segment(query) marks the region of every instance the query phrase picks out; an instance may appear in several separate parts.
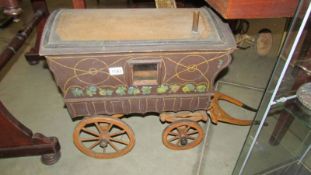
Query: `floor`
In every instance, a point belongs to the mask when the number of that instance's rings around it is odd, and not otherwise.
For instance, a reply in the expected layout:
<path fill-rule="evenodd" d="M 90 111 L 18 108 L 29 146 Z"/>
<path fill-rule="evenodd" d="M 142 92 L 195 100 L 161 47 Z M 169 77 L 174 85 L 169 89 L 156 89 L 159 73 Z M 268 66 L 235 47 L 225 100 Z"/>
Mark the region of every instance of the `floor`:
<path fill-rule="evenodd" d="M 304 166 L 295 164 L 295 165 L 290 166 L 276 172 L 271 173 L 271 175 L 308 175 L 310 174 L 309 170 L 307 170 Z"/>
<path fill-rule="evenodd" d="M 35 132 L 39 132 L 49 136 L 56 136 L 60 140 L 62 157 L 56 165 L 46 166 L 40 163 L 39 157 L 31 157 L 0 159 L 1 175 L 18 174 L 30 175 L 37 174 L 47 175 L 58 174 L 87 174 L 91 175 L 101 173 L 109 174 L 162 175 L 168 175 L 177 174 L 181 175 L 198 174 L 200 157 L 203 148 L 205 150 L 203 162 L 200 168 L 201 174 L 222 175 L 227 175 L 231 174 L 243 145 L 249 129 L 247 126 L 242 127 L 221 123 L 217 125 L 211 125 L 208 134 L 206 145 L 202 144 L 194 149 L 183 151 L 173 151 L 166 148 L 161 141 L 161 134 L 166 125 L 161 124 L 157 116 L 133 117 L 122 119 L 133 128 L 136 138 L 136 144 L 133 150 L 125 156 L 109 160 L 100 160 L 88 157 L 77 150 L 72 141 L 72 133 L 75 126 L 79 121 L 72 121 L 64 105 L 63 100 L 48 69 L 43 68 L 43 63 L 33 66 L 28 65 L 23 56 L 31 47 L 34 41 L 34 34 L 32 36 L 0 75 L 2 79 L 0 85 L 0 97 L 2 101 L 15 117 Z M 255 108 L 259 105 L 263 92 L 272 71 L 279 45 L 274 43 L 273 52 L 265 57 L 257 55 L 254 46 L 247 50 L 237 50 L 234 54 L 232 63 L 217 86 L 218 90 L 238 99 Z M 9 39 L 18 31 L 29 18 L 31 11 L 29 1 L 23 1 L 24 14 L 19 23 L 14 23 L 10 27 L 0 30 L 0 49 L 4 48 Z M 276 43 L 280 42 L 283 36 L 282 29 L 285 20 L 271 19 L 266 21 L 258 20 L 251 20 L 250 34 L 254 36 L 264 23 L 275 30 L 274 35 Z M 221 104 L 231 115 L 247 119 L 252 119 L 255 113 L 238 108 L 226 103 Z M 48 0 L 50 10 L 58 8 L 70 8 L 70 1 L 56 1 Z M 116 4 L 102 1 L 100 6 L 111 7 L 120 7 Z M 90 7 L 96 6 L 91 1 Z"/>

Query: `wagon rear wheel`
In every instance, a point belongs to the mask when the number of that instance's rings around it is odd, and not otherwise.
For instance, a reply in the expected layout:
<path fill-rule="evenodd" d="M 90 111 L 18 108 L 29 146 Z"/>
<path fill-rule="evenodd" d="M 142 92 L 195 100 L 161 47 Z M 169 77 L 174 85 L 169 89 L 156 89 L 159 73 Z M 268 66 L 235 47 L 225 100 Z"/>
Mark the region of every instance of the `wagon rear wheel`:
<path fill-rule="evenodd" d="M 192 148 L 200 144 L 203 138 L 203 130 L 200 125 L 196 122 L 189 120 L 180 120 L 172 123 L 168 126 L 167 126 L 163 132 L 162 137 L 163 144 L 168 148 L 175 150 L 184 150 Z"/>
<path fill-rule="evenodd" d="M 87 118 L 81 121 L 76 127 L 73 134 L 74 143 L 79 150 L 85 154 L 92 157 L 105 159 L 114 158 L 124 155 L 130 151 L 135 144 L 135 138 L 134 133 L 130 127 L 124 122 L 119 119 L 115 118 L 105 117 L 90 117 L 92 118 Z"/>

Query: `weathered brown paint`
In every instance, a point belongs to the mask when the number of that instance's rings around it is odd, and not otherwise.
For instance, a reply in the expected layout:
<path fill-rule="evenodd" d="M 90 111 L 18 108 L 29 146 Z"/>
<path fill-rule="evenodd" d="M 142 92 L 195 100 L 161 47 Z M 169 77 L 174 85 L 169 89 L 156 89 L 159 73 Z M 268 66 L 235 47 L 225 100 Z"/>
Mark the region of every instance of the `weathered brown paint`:
<path fill-rule="evenodd" d="M 190 110 L 188 111 L 207 110 L 214 87 L 214 81 L 219 72 L 227 67 L 231 60 L 230 54 L 235 48 L 234 40 L 229 28 L 214 14 L 205 8 L 199 9 L 151 9 L 103 10 L 63 10 L 53 13 L 47 23 L 42 40 L 40 53 L 47 57 L 48 64 L 55 77 L 56 81 L 64 96 L 66 104 L 72 117 L 81 116 L 91 116 L 101 114 L 109 115 L 117 113 L 124 113 L 122 114 Z M 115 93 L 116 88 L 122 86 L 127 88 L 134 87 L 141 90 L 143 85 L 133 83 L 133 64 L 147 64 L 152 63 L 157 64 L 158 74 L 157 84 L 147 85 L 151 87 L 150 94 L 131 94 L 119 95 Z M 187 92 L 181 90 L 187 83 L 196 86 L 203 84 L 207 89 L 202 94 L 197 91 Z M 174 93 L 169 91 L 159 94 L 157 88 L 162 85 L 177 85 L 181 88 Z M 199 12 L 200 17 L 197 34 L 192 32 L 193 12 Z M 109 67 L 121 67 L 125 72 L 121 75 L 113 76 L 109 74 Z M 114 90 L 110 96 L 104 96 L 98 93 L 99 88 L 110 88 Z M 83 89 L 84 96 L 76 97 L 71 93 L 71 89 L 76 87 Z M 97 93 L 89 96 L 84 95 L 88 86 L 96 86 Z M 103 14 L 118 18 L 106 21 Z M 91 15 L 92 21 L 81 20 L 78 25 L 79 19 L 90 18 L 86 15 Z M 147 21 L 144 19 L 151 19 L 155 17 L 153 21 Z M 126 28 L 129 33 L 124 33 Z M 179 25 L 179 31 L 175 27 Z M 138 32 L 136 36 L 134 29 Z M 166 29 L 171 26 L 171 30 Z M 105 27 L 106 23 L 110 25 Z M 82 30 L 88 28 L 91 30 Z M 159 32 L 154 34 L 155 30 Z"/>

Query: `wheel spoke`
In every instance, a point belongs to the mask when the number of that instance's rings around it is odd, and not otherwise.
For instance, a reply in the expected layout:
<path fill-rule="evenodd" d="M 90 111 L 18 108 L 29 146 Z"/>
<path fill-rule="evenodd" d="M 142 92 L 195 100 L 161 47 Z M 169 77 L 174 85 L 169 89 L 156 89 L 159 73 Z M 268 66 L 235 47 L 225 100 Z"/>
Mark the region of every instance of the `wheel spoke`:
<path fill-rule="evenodd" d="M 88 129 L 84 128 L 80 129 L 85 132 L 94 136 L 98 136 L 97 137 L 100 135 Z"/>
<path fill-rule="evenodd" d="M 115 146 L 116 145 L 111 142 L 109 142 L 109 145 L 117 152 L 120 150 Z"/>
<path fill-rule="evenodd" d="M 95 122 L 95 125 L 99 133 L 102 133 L 102 130 L 98 122 Z"/>
<path fill-rule="evenodd" d="M 178 139 L 176 145 L 182 145 L 180 144 L 181 140 L 182 139 Z"/>
<path fill-rule="evenodd" d="M 193 135 L 198 133 L 198 131 L 197 130 L 187 133 L 187 135 Z"/>
<path fill-rule="evenodd" d="M 113 137 L 118 136 L 127 132 L 124 130 L 123 130 L 115 133 L 110 134 L 110 137 Z"/>
<path fill-rule="evenodd" d="M 100 141 L 98 141 L 96 142 L 87 148 L 89 148 L 91 150 L 97 146 L 98 144 L 99 146 Z"/>
<path fill-rule="evenodd" d="M 179 134 L 183 134 L 187 132 L 188 130 L 188 125 L 184 125 L 177 127 L 177 130 Z M 190 130 L 190 127 L 189 128 Z"/>
<path fill-rule="evenodd" d="M 194 140 L 196 140 L 196 138 L 191 136 L 187 136 L 187 139 Z"/>
<path fill-rule="evenodd" d="M 92 138 L 82 138 L 80 139 L 82 143 L 83 142 L 92 141 L 96 141 L 100 139 L 98 137 L 94 137 Z"/>
<path fill-rule="evenodd" d="M 178 136 L 178 133 L 175 133 L 172 131 L 168 133 L 169 134 L 167 135 Z"/>
<path fill-rule="evenodd" d="M 129 143 L 124 142 L 124 141 L 111 138 L 110 141 L 116 142 L 121 144 L 128 145 Z"/>
<path fill-rule="evenodd" d="M 177 136 L 174 137 L 169 139 L 168 138 L 168 142 L 171 142 L 176 140 L 180 138 Z"/>
<path fill-rule="evenodd" d="M 182 134 L 182 128 L 181 127 L 183 126 L 178 127 L 176 128 L 179 134 Z"/>
<path fill-rule="evenodd" d="M 112 158 L 121 156 L 131 151 L 135 143 L 135 137 L 132 129 L 123 121 L 117 118 L 97 116 L 93 116 L 91 117 L 87 117 L 78 123 L 74 130 L 73 135 L 73 141 L 76 147 L 83 153 L 89 156 L 97 158 Z"/>
<path fill-rule="evenodd" d="M 190 126 L 188 124 L 185 129 L 185 133 L 186 131 L 187 133 L 190 128 Z"/>
<path fill-rule="evenodd" d="M 177 150 L 184 150 L 192 148 L 196 146 L 202 142 L 204 132 L 201 126 L 195 121 L 193 121 L 189 119 L 183 119 L 185 120 L 180 120 L 174 121 L 168 126 L 165 128 L 162 134 L 162 141 L 165 146 L 170 149 Z"/>
<path fill-rule="evenodd" d="M 113 125 L 111 122 L 110 125 L 108 127 L 107 131 L 109 132 L 111 129 Z"/>

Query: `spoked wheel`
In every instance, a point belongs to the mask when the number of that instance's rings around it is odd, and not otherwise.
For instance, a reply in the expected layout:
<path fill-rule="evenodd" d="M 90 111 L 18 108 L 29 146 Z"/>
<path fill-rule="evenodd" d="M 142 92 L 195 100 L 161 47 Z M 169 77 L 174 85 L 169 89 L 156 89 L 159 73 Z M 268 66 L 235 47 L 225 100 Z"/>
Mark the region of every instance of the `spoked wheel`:
<path fill-rule="evenodd" d="M 135 144 L 135 138 L 134 133 L 130 127 L 124 122 L 119 119 L 115 118 L 105 117 L 92 117 L 83 120 L 77 125 L 74 131 L 73 137 L 74 143 L 79 150 L 85 154 L 92 157 L 99 158 L 115 158 L 123 155 L 127 153 L 132 149 Z"/>
<path fill-rule="evenodd" d="M 163 144 L 167 147 L 174 150 L 184 150 L 192 148 L 200 144 L 203 138 L 203 130 L 200 125 L 196 122 L 189 120 L 180 120 L 174 122 L 168 126 L 167 126 L 163 132 L 162 137 Z"/>

